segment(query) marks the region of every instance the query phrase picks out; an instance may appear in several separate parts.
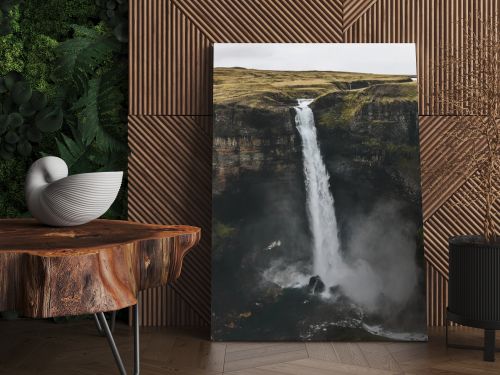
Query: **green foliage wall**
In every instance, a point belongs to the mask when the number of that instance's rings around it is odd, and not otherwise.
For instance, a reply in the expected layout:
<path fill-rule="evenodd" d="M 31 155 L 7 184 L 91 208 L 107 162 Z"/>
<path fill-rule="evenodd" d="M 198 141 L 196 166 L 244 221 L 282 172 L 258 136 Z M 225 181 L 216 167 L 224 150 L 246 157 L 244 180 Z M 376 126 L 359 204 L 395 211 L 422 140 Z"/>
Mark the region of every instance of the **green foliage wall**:
<path fill-rule="evenodd" d="M 33 161 L 45 155 L 59 156 L 67 162 L 71 173 L 117 170 L 127 171 L 127 148 L 128 24 L 128 0 L 3 0 L 0 5 L 0 217 L 28 216 L 24 200 L 24 180 L 27 170 Z M 126 218 L 126 176 L 119 197 L 105 216 L 111 218 Z"/>

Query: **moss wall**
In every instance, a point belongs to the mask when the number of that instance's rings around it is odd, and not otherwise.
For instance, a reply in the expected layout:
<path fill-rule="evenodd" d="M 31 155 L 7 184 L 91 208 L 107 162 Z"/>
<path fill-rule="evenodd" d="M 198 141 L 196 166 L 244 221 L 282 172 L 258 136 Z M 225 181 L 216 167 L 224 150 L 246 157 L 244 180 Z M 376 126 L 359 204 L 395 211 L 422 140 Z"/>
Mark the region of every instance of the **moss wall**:
<path fill-rule="evenodd" d="M 59 156 L 67 162 L 71 173 L 117 170 L 126 170 L 127 153 L 128 43 L 128 0 L 4 0 L 0 5 L 0 217 L 28 216 L 24 200 L 24 180 L 27 170 L 33 161 L 45 155 Z M 120 194 L 106 216 L 110 218 L 126 218 L 126 178 Z"/>

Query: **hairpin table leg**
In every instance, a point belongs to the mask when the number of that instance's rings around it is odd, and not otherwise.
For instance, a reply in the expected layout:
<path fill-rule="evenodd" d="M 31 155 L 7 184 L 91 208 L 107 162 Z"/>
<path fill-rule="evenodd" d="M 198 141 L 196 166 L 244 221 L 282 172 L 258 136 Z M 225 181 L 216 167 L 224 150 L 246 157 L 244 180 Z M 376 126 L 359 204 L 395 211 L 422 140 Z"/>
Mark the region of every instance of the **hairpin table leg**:
<path fill-rule="evenodd" d="M 99 335 L 104 337 L 105 335 L 105 333 L 102 328 L 98 318 L 96 314 L 94 314 L 94 318 Z M 111 317 L 111 328 L 110 326 L 111 333 L 114 333 L 115 329 L 116 321 L 116 316 L 117 312 L 115 311 L 113 311 Z"/>
<path fill-rule="evenodd" d="M 125 368 L 111 331 L 105 316 L 103 312 L 95 314 L 96 323 L 99 331 L 103 331 L 106 337 L 112 351 L 112 353 L 121 375 L 127 375 L 127 372 Z M 140 349 L 139 326 L 139 319 L 138 306 L 137 304 L 132 307 L 133 315 L 134 343 L 134 375 L 140 375 Z"/>

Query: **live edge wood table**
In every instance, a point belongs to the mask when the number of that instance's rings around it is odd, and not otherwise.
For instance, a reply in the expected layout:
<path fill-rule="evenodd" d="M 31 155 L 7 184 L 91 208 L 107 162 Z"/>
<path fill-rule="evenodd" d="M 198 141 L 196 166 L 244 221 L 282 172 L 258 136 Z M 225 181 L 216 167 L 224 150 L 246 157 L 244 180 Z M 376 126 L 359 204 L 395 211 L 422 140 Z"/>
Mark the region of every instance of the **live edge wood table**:
<path fill-rule="evenodd" d="M 0 311 L 15 310 L 27 317 L 44 318 L 73 315 L 94 314 L 98 328 L 107 338 L 121 374 L 127 374 L 104 313 L 132 306 L 134 333 L 134 374 L 140 373 L 139 349 L 139 323 L 137 295 L 139 291 L 164 285 L 180 277 L 183 258 L 193 246 L 199 242 L 201 231 L 198 227 L 152 225 L 125 221 L 107 220 L 96 220 L 81 226 L 57 228 L 42 225 L 32 219 L 0 219 Z"/>

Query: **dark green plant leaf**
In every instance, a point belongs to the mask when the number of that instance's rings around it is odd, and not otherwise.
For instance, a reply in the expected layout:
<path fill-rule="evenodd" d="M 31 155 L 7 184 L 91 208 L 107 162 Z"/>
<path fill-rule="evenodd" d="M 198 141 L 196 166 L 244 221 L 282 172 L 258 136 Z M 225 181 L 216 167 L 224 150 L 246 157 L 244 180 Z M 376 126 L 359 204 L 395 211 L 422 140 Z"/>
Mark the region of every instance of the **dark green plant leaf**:
<path fill-rule="evenodd" d="M 0 135 L 4 133 L 7 130 L 8 126 L 8 116 L 4 114 L 0 115 Z"/>
<path fill-rule="evenodd" d="M 42 139 L 42 134 L 36 127 L 32 126 L 27 129 L 26 134 L 27 139 L 31 142 L 35 142 L 37 143 L 41 141 Z"/>
<path fill-rule="evenodd" d="M 88 145 L 95 141 L 97 148 L 105 152 L 123 151 L 126 150 L 126 145 L 115 137 L 112 132 L 123 127 L 123 123 L 119 115 L 119 109 L 123 96 L 117 86 L 115 75 L 111 73 L 89 80 L 88 88 L 83 96 L 74 104 L 73 109 L 77 111 L 78 115 L 78 129 L 84 143 Z"/>
<path fill-rule="evenodd" d="M 30 117 L 34 115 L 36 113 L 36 109 L 32 106 L 31 102 L 26 103 L 22 104 L 19 107 L 19 112 L 22 116 L 26 117 Z"/>
<path fill-rule="evenodd" d="M 101 64 L 110 58 L 112 54 L 120 49 L 119 43 L 112 36 L 100 34 L 97 30 L 76 25 L 72 25 L 76 36 L 61 43 L 56 50 L 59 60 L 53 74 L 61 80 L 72 83 L 79 92 L 84 90 L 89 75 L 93 73 Z"/>
<path fill-rule="evenodd" d="M 1 23 L 3 24 L 0 24 L 0 34 L 1 36 L 5 36 L 11 33 L 11 29 L 10 24 L 5 23 Z"/>
<path fill-rule="evenodd" d="M 47 104 L 47 95 L 38 91 L 34 90 L 30 102 L 31 106 L 37 111 L 38 111 L 44 108 Z"/>
<path fill-rule="evenodd" d="M 32 147 L 30 143 L 27 141 L 26 140 L 19 142 L 17 145 L 17 150 L 20 155 L 24 156 L 28 156 L 30 155 L 32 151 Z"/>
<path fill-rule="evenodd" d="M 5 93 L 8 91 L 8 88 L 6 87 L 5 82 L 3 77 L 0 77 L 0 94 Z"/>
<path fill-rule="evenodd" d="M 128 23 L 124 22 L 120 22 L 113 30 L 113 33 L 119 42 L 125 43 L 128 42 Z"/>
<path fill-rule="evenodd" d="M 15 112 L 11 113 L 10 113 L 7 118 L 7 124 L 10 129 L 14 129 L 17 128 L 23 124 L 24 120 L 23 116 L 19 113 Z"/>
<path fill-rule="evenodd" d="M 13 112 L 15 104 L 13 102 L 10 96 L 7 96 L 4 100 L 2 104 L 3 104 L 2 107 L 3 113 L 8 114 L 11 112 Z"/>
<path fill-rule="evenodd" d="M 21 125 L 17 131 L 21 139 L 21 140 L 25 140 L 27 138 L 26 136 L 28 128 L 29 130 L 30 125 L 25 123 L 22 125 Z"/>
<path fill-rule="evenodd" d="M 3 146 L 4 148 L 7 152 L 14 153 L 16 149 L 16 145 L 14 144 L 6 143 L 5 142 Z"/>
<path fill-rule="evenodd" d="M 91 149 L 81 141 L 81 137 L 76 130 L 72 132 L 74 137 L 73 139 L 61 133 L 61 137 L 56 139 L 57 146 L 60 156 L 66 163 L 71 173 L 76 173 L 87 172 L 93 169 L 92 165 L 88 159 L 87 155 Z"/>
<path fill-rule="evenodd" d="M 13 155 L 12 152 L 10 152 L 2 148 L 1 150 L 0 148 L 0 157 L 5 160 L 11 159 Z"/>
<path fill-rule="evenodd" d="M 4 82 L 7 89 L 12 90 L 16 82 L 17 82 L 23 79 L 20 73 L 12 71 L 12 72 L 7 73 L 5 77 L 4 78 Z"/>
<path fill-rule="evenodd" d="M 30 86 L 27 82 L 23 81 L 19 81 L 14 84 L 14 85 L 11 91 L 11 95 L 14 102 L 19 105 L 22 104 L 26 103 L 31 99 L 32 91 L 31 87 Z"/>
<path fill-rule="evenodd" d="M 5 142 L 8 143 L 3 146 L 7 148 L 8 145 L 9 144 L 16 144 L 19 140 L 20 139 L 17 133 L 11 130 L 9 130 L 6 134 L 4 138 Z"/>
<path fill-rule="evenodd" d="M 43 132 L 52 132 L 56 131 L 60 129 L 63 123 L 63 113 L 60 107 L 49 106 L 44 109 L 37 114 L 35 121 L 37 128 Z"/>

